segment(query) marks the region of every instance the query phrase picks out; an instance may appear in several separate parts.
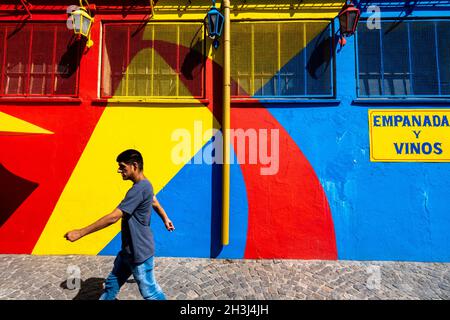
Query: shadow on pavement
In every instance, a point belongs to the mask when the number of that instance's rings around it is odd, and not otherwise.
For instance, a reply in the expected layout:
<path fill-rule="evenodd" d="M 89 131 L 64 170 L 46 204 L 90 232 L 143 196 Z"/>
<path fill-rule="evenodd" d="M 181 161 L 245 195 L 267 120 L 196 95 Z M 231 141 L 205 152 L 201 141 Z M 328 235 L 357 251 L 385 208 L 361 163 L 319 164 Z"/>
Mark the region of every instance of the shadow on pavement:
<path fill-rule="evenodd" d="M 90 278 L 86 280 L 81 280 L 80 287 L 77 294 L 72 300 L 98 300 L 103 292 L 103 284 L 105 280 L 104 278 Z M 66 290 L 77 290 L 68 288 L 67 280 L 60 283 L 60 287 Z"/>
<path fill-rule="evenodd" d="M 105 279 L 103 278 L 90 278 L 86 280 L 80 280 L 80 288 L 77 294 L 72 300 L 99 300 L 99 299 L 103 292 Z M 60 283 L 60 287 L 66 290 L 77 290 L 76 288 L 72 289 L 68 287 L 68 281 L 66 280 Z M 125 283 L 136 283 L 135 279 L 128 279 Z M 71 284 L 74 285 L 76 284 Z"/>

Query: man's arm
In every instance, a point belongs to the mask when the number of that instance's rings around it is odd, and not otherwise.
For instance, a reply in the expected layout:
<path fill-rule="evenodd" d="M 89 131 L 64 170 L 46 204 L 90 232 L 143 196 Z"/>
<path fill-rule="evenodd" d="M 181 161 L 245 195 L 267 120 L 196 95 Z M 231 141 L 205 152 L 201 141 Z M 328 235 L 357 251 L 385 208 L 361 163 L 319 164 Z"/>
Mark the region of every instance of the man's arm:
<path fill-rule="evenodd" d="M 171 232 L 171 231 L 175 230 L 174 226 L 172 222 L 168 217 L 164 209 L 160 204 L 157 199 L 156 196 L 153 196 L 153 201 L 152 206 L 153 208 L 165 224 L 167 230 Z"/>
<path fill-rule="evenodd" d="M 107 227 L 110 225 L 115 223 L 123 217 L 123 213 L 120 209 L 116 208 L 113 212 L 101 218 L 92 224 L 84 228 L 80 229 L 73 230 L 66 233 L 64 237 L 69 241 L 73 242 L 91 233 L 98 231 Z"/>

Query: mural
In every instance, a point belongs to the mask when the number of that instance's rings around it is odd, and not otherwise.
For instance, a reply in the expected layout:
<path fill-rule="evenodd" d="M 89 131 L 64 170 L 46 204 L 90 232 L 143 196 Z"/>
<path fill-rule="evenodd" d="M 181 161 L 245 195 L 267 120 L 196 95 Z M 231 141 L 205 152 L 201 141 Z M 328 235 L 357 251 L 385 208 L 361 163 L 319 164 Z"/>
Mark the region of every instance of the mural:
<path fill-rule="evenodd" d="M 100 28 L 101 14 L 100 9 L 91 36 L 95 45 L 79 57 L 68 38 L 65 46 L 72 54 L 61 52 L 62 57 L 71 57 L 79 69 L 70 71 L 70 76 L 79 73 L 78 97 L 68 97 L 58 100 L 49 96 L 47 104 L 32 99 L 2 96 L 0 100 L 0 253 L 53 254 L 88 254 L 115 255 L 120 248 L 120 224 L 115 225 L 70 244 L 63 237 L 65 231 L 89 224 L 115 208 L 130 186 L 117 175 L 116 155 L 125 149 L 134 148 L 142 151 L 146 176 L 151 180 L 158 198 L 176 226 L 176 232 L 169 234 L 154 214 L 152 220 L 157 256 L 233 258 L 264 258 L 450 261 L 448 230 L 450 221 L 446 214 L 445 196 L 446 164 L 408 163 L 370 163 L 366 108 L 353 106 L 356 84 L 353 71 L 355 64 L 354 39 L 350 37 L 346 46 L 338 48 L 331 22 L 342 6 L 342 1 L 304 1 L 293 14 L 287 8 L 283 20 L 311 19 L 300 42 L 273 33 L 254 45 L 252 51 L 232 61 L 263 77 L 246 82 L 249 74 L 232 72 L 232 89 L 239 98 L 234 100 L 231 111 L 231 129 L 277 130 L 279 137 L 279 167 L 275 174 L 261 175 L 264 163 L 237 163 L 239 157 L 248 158 L 248 150 L 239 148 L 235 139 L 232 146 L 234 163 L 231 167 L 230 244 L 224 247 L 220 245 L 221 199 L 221 164 L 197 163 L 197 159 L 215 149 L 221 126 L 222 57 L 220 48 L 214 51 L 210 39 L 206 40 L 202 20 L 210 2 L 205 1 L 201 9 L 182 16 L 172 8 L 174 1 L 159 1 L 157 6 L 167 6 L 167 13 L 156 14 L 150 24 L 131 22 L 124 27 L 116 22 L 128 21 L 120 15 Z M 320 78 L 322 87 L 328 88 L 333 100 L 295 105 L 290 101 L 269 101 L 267 92 L 304 90 L 305 94 L 316 91 Z M 173 134 L 178 128 L 201 137 L 201 143 L 193 141 L 185 163 L 175 163 L 171 156 L 175 145 Z M 236 21 L 247 18 L 279 18 L 278 13 L 267 11 L 251 13 L 234 8 Z M 288 77 L 300 62 L 304 63 L 304 82 L 289 82 Z M 245 53 L 245 42 L 232 39 L 233 51 Z M 271 39 L 278 40 L 278 62 L 273 59 Z M 8 25 L 0 35 L 9 38 L 10 21 L 2 18 L 0 26 Z M 293 25 L 267 25 L 263 28 L 288 31 Z M 244 25 L 241 38 L 256 36 L 256 32 L 246 34 Z M 13 74 L 8 70 L 0 70 L 5 75 Z"/>

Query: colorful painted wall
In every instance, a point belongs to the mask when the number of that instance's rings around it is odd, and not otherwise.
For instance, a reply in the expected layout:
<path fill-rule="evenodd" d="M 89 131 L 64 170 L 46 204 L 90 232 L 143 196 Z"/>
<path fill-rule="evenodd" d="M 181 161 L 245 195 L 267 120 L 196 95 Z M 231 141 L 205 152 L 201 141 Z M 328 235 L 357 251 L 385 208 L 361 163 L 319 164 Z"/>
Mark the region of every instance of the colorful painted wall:
<path fill-rule="evenodd" d="M 115 255 L 120 248 L 120 224 L 115 225 L 73 243 L 62 238 L 66 231 L 90 224 L 116 207 L 130 186 L 117 173 L 116 155 L 125 149 L 134 148 L 142 151 L 146 176 L 150 179 L 159 200 L 175 224 L 176 232 L 168 233 L 155 213 L 152 218 L 157 256 L 233 258 L 270 258 L 372 260 L 450 261 L 450 217 L 446 201 L 450 178 L 449 163 L 409 162 L 370 162 L 368 109 L 448 109 L 448 101 L 401 103 L 395 101 L 363 103 L 357 100 L 355 37 L 350 37 L 342 48 L 332 36 L 339 27 L 336 17 L 344 1 L 282 1 L 275 5 L 270 1 L 232 1 L 232 20 L 265 23 L 276 21 L 306 22 L 309 26 L 302 43 L 277 38 L 290 49 L 279 58 L 273 71 L 264 81 L 247 86 L 234 75 L 231 86 L 248 96 L 232 99 L 231 129 L 279 130 L 279 169 L 274 175 L 261 175 L 262 163 L 231 164 L 230 245 L 221 246 L 221 165 L 195 161 L 214 149 L 221 123 L 222 91 L 222 46 L 215 50 L 201 25 L 211 2 L 160 0 L 151 15 L 148 7 L 116 7 L 101 1 L 91 1 L 97 5 L 92 35 L 94 46 L 80 55 L 67 55 L 64 47 L 57 59 L 77 68 L 70 74 L 76 76 L 78 94 L 58 95 L 7 94 L 3 84 L 0 100 L 0 253 Z M 332 72 L 332 96 L 319 99 L 282 99 L 260 98 L 279 73 L 306 56 L 306 52 L 322 54 L 319 60 L 309 53 L 309 66 L 314 65 L 314 72 Z M 49 1 L 32 1 L 31 17 L 12 0 L 0 6 L 6 14 L 0 17 L 0 26 L 7 26 L 0 35 L 12 44 L 15 29 L 34 23 L 66 23 L 68 1 L 51 1 L 54 11 L 48 11 Z M 185 163 L 173 163 L 173 151 L 176 144 L 173 134 L 178 128 L 200 137 L 201 143 L 192 140 Z M 419 6 L 408 12 L 408 17 L 450 16 L 446 8 Z M 148 61 L 159 68 L 150 87 L 136 75 Z M 405 13 L 404 5 L 383 8 L 382 17 L 396 18 Z M 29 44 L 25 38 L 16 42 L 17 48 L 3 48 L 2 59 Z M 261 50 L 241 53 L 256 56 L 271 65 L 273 57 Z M 233 158 L 246 157 L 248 150 L 239 148 L 233 141 Z M 113 22 L 134 26 L 107 33 Z M 77 43 L 66 39 L 66 48 L 78 53 Z M 232 57 L 232 63 L 243 63 L 243 57 Z M 193 29 L 190 38 L 179 30 Z M 9 72 L 3 63 L 2 77 Z M 269 38 L 261 47 L 272 45 Z M 51 79 L 64 78 L 62 72 Z M 166 92 L 169 86 L 178 93 Z M 232 38 L 235 47 L 240 38 Z"/>

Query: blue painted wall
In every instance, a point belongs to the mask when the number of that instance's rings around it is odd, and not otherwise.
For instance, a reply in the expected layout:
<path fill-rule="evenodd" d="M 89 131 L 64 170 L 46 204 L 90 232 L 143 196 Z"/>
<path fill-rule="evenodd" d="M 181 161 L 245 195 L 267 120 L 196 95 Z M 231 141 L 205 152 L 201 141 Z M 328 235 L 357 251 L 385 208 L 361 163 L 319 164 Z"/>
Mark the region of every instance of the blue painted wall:
<path fill-rule="evenodd" d="M 339 260 L 393 260 L 450 262 L 450 211 L 447 204 L 450 191 L 450 163 L 380 163 L 370 162 L 368 127 L 368 109 L 387 108 L 450 108 L 449 104 L 438 106 L 424 103 L 412 105 L 385 104 L 359 105 L 353 102 L 356 98 L 356 69 L 354 37 L 349 37 L 346 46 L 336 49 L 336 80 L 338 104 L 321 105 L 307 104 L 293 106 L 287 105 L 266 104 L 267 108 L 286 129 L 309 160 L 320 180 L 327 195 L 334 221 Z M 426 16 L 427 12 L 420 12 L 419 16 Z M 429 16 L 437 12 L 428 12 Z"/>

